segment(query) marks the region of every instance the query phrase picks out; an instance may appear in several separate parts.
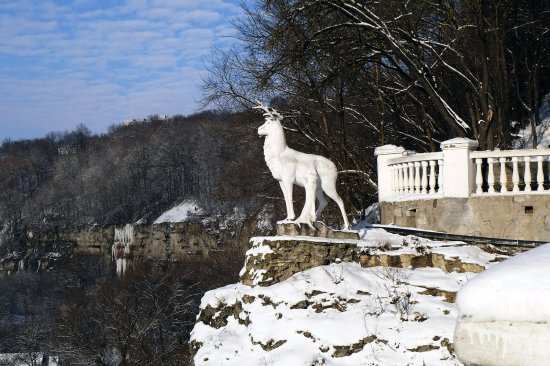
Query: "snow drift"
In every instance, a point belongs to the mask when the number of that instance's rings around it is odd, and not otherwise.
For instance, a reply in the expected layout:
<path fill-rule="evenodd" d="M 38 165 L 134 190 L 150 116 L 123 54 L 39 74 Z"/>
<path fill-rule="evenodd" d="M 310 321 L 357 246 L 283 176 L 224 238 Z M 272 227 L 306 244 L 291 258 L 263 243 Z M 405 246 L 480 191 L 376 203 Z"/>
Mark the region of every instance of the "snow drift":
<path fill-rule="evenodd" d="M 455 333 L 455 347 L 458 357 L 467 364 L 476 364 L 487 366 L 537 366 L 548 365 L 550 361 L 550 293 L 550 243 L 507 260 L 489 269 L 472 280 L 458 293 L 457 304 L 460 314 Z"/>

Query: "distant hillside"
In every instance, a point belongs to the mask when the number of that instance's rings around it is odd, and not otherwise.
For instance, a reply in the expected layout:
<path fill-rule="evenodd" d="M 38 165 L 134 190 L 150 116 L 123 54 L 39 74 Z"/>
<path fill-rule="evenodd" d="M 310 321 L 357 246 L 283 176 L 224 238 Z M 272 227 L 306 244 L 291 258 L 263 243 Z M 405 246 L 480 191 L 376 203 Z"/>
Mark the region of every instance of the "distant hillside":
<path fill-rule="evenodd" d="M 178 203 L 191 198 L 200 202 L 201 206 L 210 211 L 217 211 L 245 205 L 255 206 L 257 193 L 266 191 L 257 184 L 262 185 L 262 171 L 266 170 L 261 151 L 262 145 L 254 130 L 262 118 L 258 114 L 205 112 L 186 117 L 178 116 L 167 119 L 155 119 L 114 126 L 104 135 L 92 135 L 84 125 L 71 132 L 49 134 L 46 138 L 13 142 L 5 141 L 0 148 L 0 228 L 11 237 L 23 236 L 31 226 L 35 230 L 52 230 L 69 226 L 119 224 L 133 222 L 152 223 L 160 214 Z"/>

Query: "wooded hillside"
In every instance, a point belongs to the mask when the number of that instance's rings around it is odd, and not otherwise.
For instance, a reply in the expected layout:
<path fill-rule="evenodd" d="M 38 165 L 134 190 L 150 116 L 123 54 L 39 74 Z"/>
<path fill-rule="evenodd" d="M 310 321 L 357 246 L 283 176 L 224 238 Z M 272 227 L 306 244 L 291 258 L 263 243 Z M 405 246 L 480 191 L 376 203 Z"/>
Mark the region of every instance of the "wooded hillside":
<path fill-rule="evenodd" d="M 53 230 L 58 228 L 88 225 L 121 224 L 137 222 L 150 223 L 162 212 L 185 199 L 192 198 L 199 200 L 204 208 L 217 212 L 237 206 L 256 206 L 256 197 L 263 189 L 254 186 L 261 183 L 262 172 L 266 170 L 261 151 L 262 144 L 254 130 L 261 120 L 260 114 L 206 112 L 188 117 L 177 116 L 167 120 L 155 119 L 112 127 L 108 133 L 95 136 L 83 126 L 72 132 L 49 134 L 46 138 L 24 141 L 4 142 L 0 149 L 0 226 L 15 237 L 22 236 L 29 230 Z"/>

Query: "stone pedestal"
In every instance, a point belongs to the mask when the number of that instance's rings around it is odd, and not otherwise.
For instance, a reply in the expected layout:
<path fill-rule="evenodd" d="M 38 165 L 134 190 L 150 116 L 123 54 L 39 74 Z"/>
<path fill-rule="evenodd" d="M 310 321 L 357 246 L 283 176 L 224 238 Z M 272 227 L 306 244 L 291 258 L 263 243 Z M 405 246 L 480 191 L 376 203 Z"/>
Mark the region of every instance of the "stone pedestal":
<path fill-rule="evenodd" d="M 355 231 L 345 231 L 333 230 L 321 222 L 316 222 L 313 229 L 307 225 L 299 225 L 291 223 L 282 223 L 277 225 L 277 236 L 271 237 L 257 237 L 251 239 L 251 248 L 246 254 L 245 264 L 240 274 L 241 283 L 253 286 L 268 286 L 282 281 L 290 277 L 294 274 L 315 267 L 338 262 L 359 262 L 359 234 Z"/>
<path fill-rule="evenodd" d="M 346 231 L 334 230 L 325 225 L 324 223 L 318 221 L 314 223 L 315 230 L 307 225 L 300 225 L 292 223 L 285 223 L 277 224 L 277 235 L 282 236 L 305 236 L 321 238 L 336 239 L 346 239 L 359 240 L 359 233 L 356 231 Z"/>
<path fill-rule="evenodd" d="M 245 264 L 240 274 L 241 283 L 251 286 L 268 286 L 285 280 L 295 274 L 317 266 L 327 265 L 332 263 L 347 262 L 359 262 L 359 249 L 357 240 L 318 238 L 301 236 L 301 237 L 257 237 L 251 239 L 252 246 L 246 254 Z"/>

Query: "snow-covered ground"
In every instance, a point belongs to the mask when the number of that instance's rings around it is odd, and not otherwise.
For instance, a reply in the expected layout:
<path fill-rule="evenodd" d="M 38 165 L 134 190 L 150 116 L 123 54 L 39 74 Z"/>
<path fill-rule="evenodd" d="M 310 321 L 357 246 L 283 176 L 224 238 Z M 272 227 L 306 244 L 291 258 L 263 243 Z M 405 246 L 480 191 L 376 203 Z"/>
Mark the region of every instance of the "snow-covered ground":
<path fill-rule="evenodd" d="M 169 223 L 183 222 L 187 221 L 190 217 L 204 214 L 203 209 L 199 206 L 197 202 L 193 200 L 187 200 L 174 207 L 160 215 L 154 222 L 154 224 Z"/>
<path fill-rule="evenodd" d="M 192 340 L 197 351 L 194 361 L 196 366 L 215 365 L 270 365 L 274 366 L 365 365 L 461 365 L 452 352 L 452 346 L 457 310 L 453 302 L 456 292 L 476 274 L 451 272 L 429 267 L 410 269 L 380 267 L 362 268 L 358 263 L 334 263 L 301 272 L 282 282 L 266 287 L 251 287 L 240 284 L 231 285 L 208 292 L 202 299 L 201 313 L 192 333 Z M 447 243 L 390 234 L 381 229 L 362 229 L 361 233 L 362 241 L 366 247 L 384 246 L 386 255 L 425 251 L 436 251 L 447 257 L 488 267 L 496 260 L 496 256 L 463 243 Z"/>
<path fill-rule="evenodd" d="M 547 346 L 550 342 L 550 243 L 509 259 L 491 268 L 470 281 L 458 294 L 457 303 L 460 314 L 457 330 L 457 351 L 462 358 L 472 363 L 490 366 L 541 366 L 550 364 L 550 351 Z"/>

